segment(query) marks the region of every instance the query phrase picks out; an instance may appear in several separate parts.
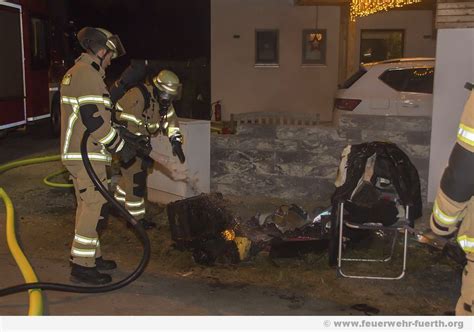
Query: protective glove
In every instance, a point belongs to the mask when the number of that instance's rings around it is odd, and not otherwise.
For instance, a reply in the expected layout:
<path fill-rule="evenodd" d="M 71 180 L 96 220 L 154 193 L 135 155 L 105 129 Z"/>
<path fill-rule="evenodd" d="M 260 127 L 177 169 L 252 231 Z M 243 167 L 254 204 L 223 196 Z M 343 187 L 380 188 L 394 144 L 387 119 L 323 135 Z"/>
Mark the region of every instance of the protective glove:
<path fill-rule="evenodd" d="M 174 156 L 178 156 L 179 159 L 182 164 L 185 162 L 185 156 L 182 147 L 182 142 L 183 138 L 181 134 L 177 134 L 170 137 L 170 141 L 172 148 L 172 152 Z"/>
<path fill-rule="evenodd" d="M 114 104 L 123 97 L 127 90 L 144 79 L 146 72 L 146 67 L 144 61 L 132 61 L 131 65 L 127 67 L 120 77 L 109 89 L 110 93 L 110 97 L 113 104 Z"/>
<path fill-rule="evenodd" d="M 121 138 L 125 140 L 126 144 L 130 145 L 136 150 L 136 155 L 142 158 L 148 157 L 152 150 L 152 147 L 148 136 L 142 135 L 136 135 L 131 132 L 126 128 L 118 125 L 117 129 Z"/>
<path fill-rule="evenodd" d="M 126 142 L 125 143 L 121 150 L 117 152 L 118 155 L 120 159 L 123 163 L 127 163 L 129 162 L 137 156 L 137 151 L 134 147 L 134 146 Z"/>

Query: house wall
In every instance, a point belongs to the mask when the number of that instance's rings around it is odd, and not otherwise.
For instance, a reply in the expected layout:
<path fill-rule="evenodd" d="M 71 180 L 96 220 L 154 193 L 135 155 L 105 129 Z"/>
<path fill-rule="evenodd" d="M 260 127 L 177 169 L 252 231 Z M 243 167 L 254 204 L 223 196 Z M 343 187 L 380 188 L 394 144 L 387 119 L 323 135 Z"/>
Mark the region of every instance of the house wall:
<path fill-rule="evenodd" d="M 211 101 L 222 100 L 223 120 L 229 120 L 231 113 L 264 112 L 280 112 L 305 113 L 310 118 L 316 118 L 318 113 L 321 120 L 330 120 L 332 115 L 333 98 L 337 89 L 339 65 L 339 35 L 341 9 L 337 6 L 294 6 L 292 1 L 284 0 L 211 0 Z M 348 73 L 356 70 L 359 64 L 360 38 L 360 29 L 405 29 L 405 38 L 404 53 L 405 57 L 435 57 L 436 42 L 433 36 L 433 12 L 428 10 L 394 10 L 358 19 L 356 23 L 355 54 L 348 56 Z M 301 40 L 302 29 L 316 28 L 316 20 L 318 28 L 327 29 L 328 44 L 327 51 L 327 62 L 325 66 L 309 66 L 301 64 L 302 51 Z M 278 68 L 263 68 L 255 66 L 255 29 L 279 29 L 279 60 L 280 64 Z M 241 38 L 233 38 L 237 34 Z"/>
<path fill-rule="evenodd" d="M 402 29 L 405 31 L 404 46 L 404 57 L 434 57 L 436 49 L 436 40 L 434 35 L 434 27 L 433 12 L 429 10 L 390 10 L 392 11 L 383 12 L 372 15 L 366 17 L 358 18 L 356 22 L 356 47 L 357 53 L 348 58 L 349 64 L 350 72 L 357 70 L 359 63 L 361 29 Z"/>
<path fill-rule="evenodd" d="M 316 117 L 316 112 L 321 114 L 321 120 L 330 120 L 334 94 L 337 88 L 338 69 L 339 23 L 340 8 L 336 6 L 317 7 L 311 6 L 294 6 L 293 1 L 283 0 L 211 0 L 211 101 L 222 100 L 223 120 L 229 119 L 231 113 L 261 112 L 288 112 L 307 113 L 311 117 Z M 255 68 L 255 29 L 279 29 L 279 68 Z M 318 29 L 327 29 L 327 64 L 323 66 L 302 66 L 302 30 L 316 28 L 316 20 Z M 241 35 L 238 39 L 233 38 L 234 35 Z"/>

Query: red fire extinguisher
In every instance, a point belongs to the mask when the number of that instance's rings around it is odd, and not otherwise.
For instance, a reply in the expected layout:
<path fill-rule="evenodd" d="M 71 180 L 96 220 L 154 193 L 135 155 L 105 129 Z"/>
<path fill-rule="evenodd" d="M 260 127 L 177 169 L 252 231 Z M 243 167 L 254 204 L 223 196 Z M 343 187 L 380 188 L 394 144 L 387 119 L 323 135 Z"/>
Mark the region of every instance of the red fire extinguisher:
<path fill-rule="evenodd" d="M 214 113 L 215 121 L 221 121 L 222 115 L 222 111 L 221 100 L 219 100 L 215 102 L 214 109 Z"/>

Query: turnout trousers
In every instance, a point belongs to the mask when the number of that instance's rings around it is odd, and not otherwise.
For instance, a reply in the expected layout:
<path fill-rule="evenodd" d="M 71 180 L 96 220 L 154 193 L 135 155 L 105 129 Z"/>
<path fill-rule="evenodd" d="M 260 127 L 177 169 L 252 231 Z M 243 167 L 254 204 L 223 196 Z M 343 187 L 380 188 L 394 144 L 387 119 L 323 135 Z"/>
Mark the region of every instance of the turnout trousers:
<path fill-rule="evenodd" d="M 146 209 L 145 205 L 146 181 L 148 172 L 144 166 L 141 158 L 135 158 L 127 163 L 120 162 L 122 176 L 119 181 L 114 195 L 117 200 L 125 205 L 126 210 L 138 220 L 145 218 Z"/>
<path fill-rule="evenodd" d="M 85 267 L 95 267 L 95 259 L 101 257 L 101 251 L 99 237 L 97 230 L 98 221 L 107 217 L 107 207 L 105 199 L 95 187 L 81 161 L 65 165 L 71 175 L 75 191 L 77 206 L 75 222 L 75 232 L 71 250 L 71 262 Z M 99 162 L 93 162 L 92 165 L 97 175 L 107 189 L 107 179 L 106 164 Z"/>

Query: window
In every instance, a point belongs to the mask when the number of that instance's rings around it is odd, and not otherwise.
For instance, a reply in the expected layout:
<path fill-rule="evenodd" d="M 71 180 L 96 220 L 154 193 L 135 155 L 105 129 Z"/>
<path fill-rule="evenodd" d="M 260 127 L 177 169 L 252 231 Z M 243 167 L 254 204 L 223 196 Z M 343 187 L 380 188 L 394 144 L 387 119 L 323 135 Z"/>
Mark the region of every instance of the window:
<path fill-rule="evenodd" d="M 403 89 L 407 74 L 407 70 L 388 70 L 383 73 L 380 77 L 381 80 L 386 84 L 392 88 L 398 91 L 402 91 Z"/>
<path fill-rule="evenodd" d="M 1 59 L 0 64 L 0 99 L 20 99 L 24 97 L 23 84 L 23 69 L 20 20 L 20 14 L 18 9 L 0 6 L 0 36 L 1 46 L 0 55 Z M 0 113 L 2 113 L 2 118 L 8 112 L 7 109 L 0 108 Z"/>
<path fill-rule="evenodd" d="M 362 77 L 368 71 L 363 67 L 360 68 L 360 69 L 347 79 L 344 83 L 340 84 L 339 88 L 342 89 L 347 89 L 350 87 Z"/>
<path fill-rule="evenodd" d="M 278 38 L 278 30 L 256 30 L 255 36 L 256 44 L 256 56 L 255 61 L 256 65 L 278 65 L 279 61 L 279 57 L 278 55 L 279 51 Z"/>
<path fill-rule="evenodd" d="M 397 58 L 403 58 L 404 34 L 403 30 L 361 30 L 360 55 L 360 62 L 364 63 L 380 61 Z"/>
<path fill-rule="evenodd" d="M 302 64 L 326 64 L 326 30 L 316 29 L 304 29 L 302 37 Z"/>
<path fill-rule="evenodd" d="M 434 71 L 434 67 L 419 67 L 421 68 L 399 69 L 388 70 L 379 77 L 383 82 L 398 91 L 407 92 L 411 92 L 433 94 Z"/>
<path fill-rule="evenodd" d="M 49 64 L 48 48 L 47 41 L 47 21 L 36 17 L 31 17 L 31 34 L 30 38 L 31 52 L 31 62 L 33 69 L 39 69 L 48 68 Z"/>
<path fill-rule="evenodd" d="M 433 93 L 434 77 L 434 68 L 418 68 L 410 70 L 405 87 L 404 86 L 404 91 L 410 92 L 414 92 L 431 94 Z"/>

